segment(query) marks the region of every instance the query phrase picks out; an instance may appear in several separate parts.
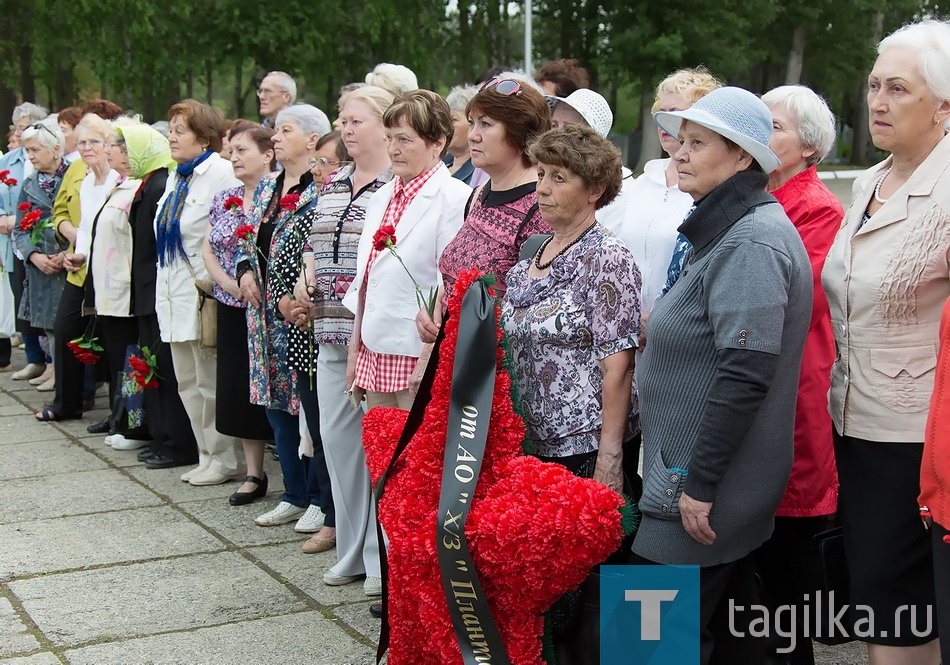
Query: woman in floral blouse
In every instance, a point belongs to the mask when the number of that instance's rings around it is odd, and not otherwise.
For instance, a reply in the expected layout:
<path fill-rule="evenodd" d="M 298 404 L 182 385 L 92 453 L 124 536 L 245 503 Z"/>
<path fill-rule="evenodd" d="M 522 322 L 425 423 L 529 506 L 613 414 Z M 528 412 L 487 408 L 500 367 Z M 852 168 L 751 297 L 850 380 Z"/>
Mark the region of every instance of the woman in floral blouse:
<path fill-rule="evenodd" d="M 268 483 L 263 467 L 265 441 L 274 437 L 263 406 L 250 403 L 247 324 L 245 310 L 247 305 L 236 279 L 235 254 L 241 241 L 235 234 L 236 229 L 246 224 L 246 212 L 250 210 L 256 185 L 276 166 L 272 138 L 274 130 L 249 121 L 239 120 L 229 129 L 230 160 L 236 177 L 243 182 L 241 186 L 222 190 L 213 198 L 209 215 L 210 228 L 202 249 L 204 263 L 215 284 L 214 288 L 217 316 L 218 354 L 229 361 L 217 363 L 216 428 L 220 433 L 241 438 L 247 464 L 247 476 L 243 484 L 229 499 L 231 505 L 245 505 L 267 494 Z"/>

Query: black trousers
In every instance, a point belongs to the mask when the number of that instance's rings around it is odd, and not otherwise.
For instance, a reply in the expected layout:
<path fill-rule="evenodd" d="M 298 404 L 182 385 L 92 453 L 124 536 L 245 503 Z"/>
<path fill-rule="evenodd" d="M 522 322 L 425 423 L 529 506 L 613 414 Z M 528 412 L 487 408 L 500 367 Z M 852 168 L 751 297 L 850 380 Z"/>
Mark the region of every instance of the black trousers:
<path fill-rule="evenodd" d="M 932 535 L 936 598 L 936 620 L 944 663 L 950 661 L 950 532 L 938 524 L 934 523 L 931 530 Z"/>
<path fill-rule="evenodd" d="M 148 315 L 136 317 L 138 325 L 138 337 L 140 346 L 147 346 L 156 356 L 160 376 L 158 380 L 159 388 L 144 390 L 144 408 L 147 425 L 150 437 L 153 441 L 151 448 L 152 452 L 170 457 L 184 463 L 198 464 L 198 448 L 190 420 L 180 398 L 172 361 L 170 345 L 161 342 L 159 325 L 157 316 L 154 312 Z"/>
<path fill-rule="evenodd" d="M 0 338 L 0 367 L 5 367 L 10 365 L 12 357 L 12 346 L 10 338 Z"/>
<path fill-rule="evenodd" d="M 55 383 L 55 390 L 52 410 L 59 414 L 67 415 L 83 411 L 83 392 L 85 380 L 85 365 L 77 360 L 74 354 L 67 346 L 68 342 L 83 335 L 93 317 L 82 316 L 84 293 L 83 288 L 67 282 L 58 308 L 53 330 L 55 346 L 53 350 L 56 361 L 54 365 Z M 97 330 L 94 335 L 100 335 Z"/>
<path fill-rule="evenodd" d="M 329 472 L 320 434 L 320 421 L 318 400 L 315 385 L 311 388 L 309 376 L 306 372 L 298 372 L 297 385 L 300 397 L 301 407 L 305 412 L 308 430 L 313 441 L 314 455 L 310 463 L 310 471 L 315 474 L 320 493 L 320 507 L 325 516 L 325 526 L 335 526 L 335 511 Z"/>

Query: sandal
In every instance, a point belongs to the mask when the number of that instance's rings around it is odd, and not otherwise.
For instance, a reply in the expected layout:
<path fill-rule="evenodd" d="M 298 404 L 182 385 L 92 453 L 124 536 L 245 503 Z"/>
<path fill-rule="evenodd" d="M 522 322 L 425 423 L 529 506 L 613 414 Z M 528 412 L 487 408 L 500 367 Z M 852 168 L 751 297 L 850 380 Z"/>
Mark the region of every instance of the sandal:
<path fill-rule="evenodd" d="M 51 409 L 47 408 L 35 414 L 36 420 L 43 422 L 56 422 L 65 420 L 78 419 L 82 417 L 82 412 L 78 412 L 71 414 L 60 414 Z"/>

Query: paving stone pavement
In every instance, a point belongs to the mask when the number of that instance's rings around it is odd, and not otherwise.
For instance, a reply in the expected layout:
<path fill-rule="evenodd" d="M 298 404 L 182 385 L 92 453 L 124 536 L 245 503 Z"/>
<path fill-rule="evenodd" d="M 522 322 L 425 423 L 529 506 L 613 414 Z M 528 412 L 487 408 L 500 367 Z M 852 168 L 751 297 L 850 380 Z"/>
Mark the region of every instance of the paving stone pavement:
<path fill-rule="evenodd" d="M 105 416 L 105 398 L 82 420 L 38 424 L 33 415 L 50 395 L 0 373 L 0 564 L 0 665 L 80 665 L 283 664 L 332 665 L 374 663 L 379 624 L 368 612 L 369 603 L 359 582 L 342 587 L 325 587 L 321 576 L 335 561 L 335 551 L 306 555 L 299 550 L 306 536 L 294 533 L 292 524 L 271 528 L 256 527 L 252 519 L 277 503 L 281 487 L 279 465 L 267 455 L 266 468 L 273 489 L 265 500 L 243 507 L 231 507 L 226 500 L 237 484 L 195 488 L 178 480 L 185 468 L 152 471 L 136 460 L 136 452 L 115 451 L 84 429 Z M 847 665 L 864 662 L 862 649 L 852 646 L 819 651 L 819 665 Z M 18 368 L 25 364 L 22 352 L 16 350 L 13 364 Z"/>

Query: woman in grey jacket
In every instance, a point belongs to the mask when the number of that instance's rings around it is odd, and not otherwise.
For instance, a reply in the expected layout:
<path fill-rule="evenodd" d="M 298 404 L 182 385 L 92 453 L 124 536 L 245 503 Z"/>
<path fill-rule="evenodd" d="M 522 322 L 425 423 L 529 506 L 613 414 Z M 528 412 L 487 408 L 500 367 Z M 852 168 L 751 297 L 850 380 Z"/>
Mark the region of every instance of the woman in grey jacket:
<path fill-rule="evenodd" d="M 657 302 L 648 321 L 647 344 L 638 370 L 644 453 L 643 521 L 634 544 L 635 562 L 700 566 L 700 662 L 756 663 L 762 658 L 754 641 L 734 639 L 717 620 L 732 599 L 738 604 L 754 603 L 754 579 L 749 554 L 770 536 L 774 513 L 788 481 L 792 460 L 795 399 L 802 353 L 810 316 L 813 286 L 809 259 L 797 232 L 776 200 L 765 191 L 768 175 L 780 162 L 768 148 L 773 123 L 768 109 L 754 94 L 731 86 L 711 92 L 686 111 L 656 113 L 655 122 L 682 144 L 674 155 L 681 189 L 695 200 L 679 230 L 692 244 L 676 285 Z"/>

